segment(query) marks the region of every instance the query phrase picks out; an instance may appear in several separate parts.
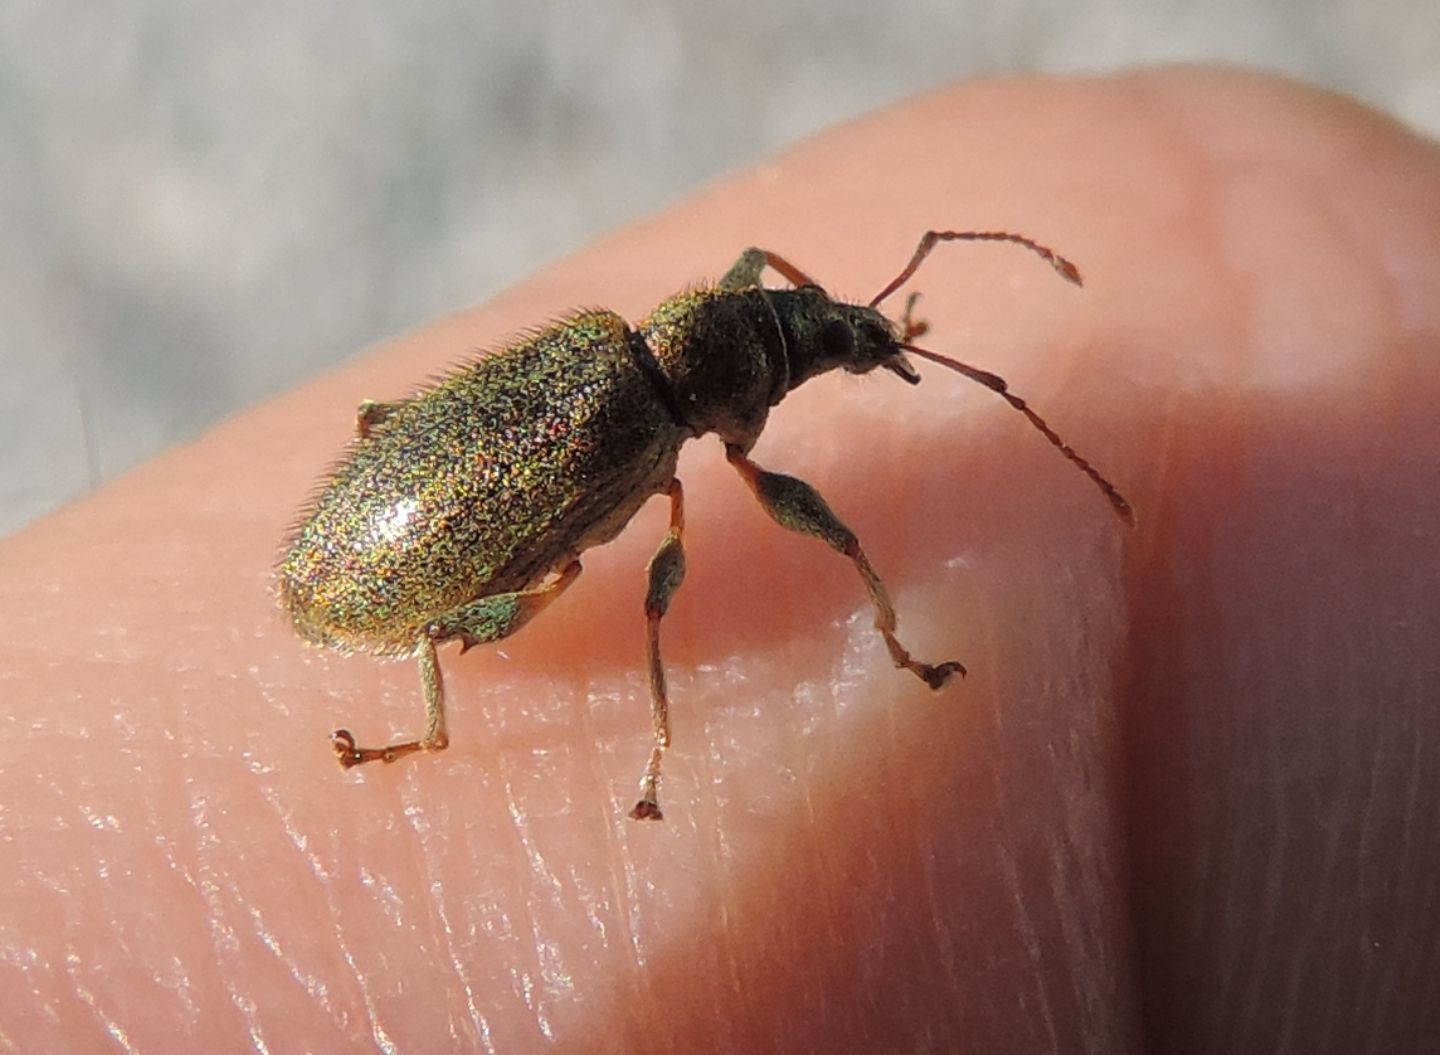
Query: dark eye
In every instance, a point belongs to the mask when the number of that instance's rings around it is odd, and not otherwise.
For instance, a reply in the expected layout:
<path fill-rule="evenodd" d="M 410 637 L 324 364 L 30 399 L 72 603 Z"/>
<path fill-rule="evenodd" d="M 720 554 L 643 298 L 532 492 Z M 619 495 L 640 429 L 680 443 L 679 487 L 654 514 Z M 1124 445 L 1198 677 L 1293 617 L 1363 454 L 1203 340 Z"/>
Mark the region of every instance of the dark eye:
<path fill-rule="evenodd" d="M 823 326 L 820 335 L 820 343 L 827 358 L 837 360 L 845 360 L 853 357 L 855 346 L 854 334 L 849 324 L 839 319 L 832 319 Z"/>

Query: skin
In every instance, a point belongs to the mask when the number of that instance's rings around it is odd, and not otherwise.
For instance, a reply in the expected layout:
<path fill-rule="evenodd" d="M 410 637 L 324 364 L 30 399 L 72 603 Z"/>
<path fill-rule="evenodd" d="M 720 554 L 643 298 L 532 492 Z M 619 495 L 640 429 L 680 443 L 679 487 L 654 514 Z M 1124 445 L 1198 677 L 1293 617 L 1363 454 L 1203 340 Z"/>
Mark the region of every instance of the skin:
<path fill-rule="evenodd" d="M 1440 472 L 1440 153 L 1351 102 L 1249 75 L 1188 70 L 1116 79 L 982 83 L 946 90 L 827 134 L 575 255 L 479 310 L 434 324 L 217 429 L 0 546 L 0 884 L 0 1047 L 12 1050 L 771 1051 L 1406 1052 L 1440 1035 L 1440 648 Z M 413 666 L 306 650 L 287 630 L 267 590 L 283 529 L 318 472 L 343 444 L 361 398 L 396 398 L 441 365 L 576 304 L 602 304 L 634 319 L 685 283 L 719 275 L 751 241 L 781 253 L 838 293 L 868 298 L 903 265 L 921 232 L 933 226 L 1010 227 L 1054 245 L 1082 268 L 1080 291 L 1014 247 L 942 246 L 915 279 L 930 346 L 999 372 L 1128 495 L 1139 526 L 1124 528 L 1092 486 L 994 395 L 925 363 L 918 389 L 887 375 L 816 380 L 777 408 L 754 460 L 812 483 L 857 533 L 895 598 L 902 639 L 925 660 L 962 659 L 971 673 L 936 694 L 890 665 L 854 570 L 822 545 L 775 528 L 711 440 L 682 454 L 689 573 L 664 623 L 676 745 L 667 757 L 663 824 L 626 820 L 648 744 L 643 565 L 667 530 L 667 502 L 657 497 L 545 615 L 498 649 L 444 650 L 452 748 L 342 774 L 325 737 L 341 723 L 362 735 L 415 732 L 422 717 Z"/>

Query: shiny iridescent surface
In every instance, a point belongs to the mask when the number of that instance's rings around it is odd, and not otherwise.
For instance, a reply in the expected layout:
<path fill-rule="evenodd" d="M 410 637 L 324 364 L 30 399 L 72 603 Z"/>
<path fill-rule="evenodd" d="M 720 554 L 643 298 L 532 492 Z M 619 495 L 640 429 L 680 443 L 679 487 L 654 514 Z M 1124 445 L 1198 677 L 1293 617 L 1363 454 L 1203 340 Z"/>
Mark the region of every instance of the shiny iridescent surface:
<path fill-rule="evenodd" d="M 416 650 L 430 621 L 482 596 L 521 589 L 617 531 L 647 497 L 664 489 L 672 476 L 678 446 L 689 433 L 676 424 L 637 365 L 627 342 L 630 331 L 622 319 L 609 312 L 580 314 L 483 359 L 401 404 L 353 445 L 305 512 L 279 568 L 279 599 L 301 636 L 314 643 L 351 651 L 407 656 Z"/>

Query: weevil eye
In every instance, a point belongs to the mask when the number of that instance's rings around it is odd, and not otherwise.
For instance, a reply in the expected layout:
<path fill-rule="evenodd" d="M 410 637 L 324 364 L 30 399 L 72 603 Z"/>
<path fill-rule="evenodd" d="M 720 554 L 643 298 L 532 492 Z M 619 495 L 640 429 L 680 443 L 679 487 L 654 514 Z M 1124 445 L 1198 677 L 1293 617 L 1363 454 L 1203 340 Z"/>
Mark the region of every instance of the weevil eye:
<path fill-rule="evenodd" d="M 823 326 L 819 336 L 822 349 L 826 359 L 839 362 L 847 361 L 853 358 L 856 344 L 854 332 L 848 323 L 840 319 L 832 319 Z"/>

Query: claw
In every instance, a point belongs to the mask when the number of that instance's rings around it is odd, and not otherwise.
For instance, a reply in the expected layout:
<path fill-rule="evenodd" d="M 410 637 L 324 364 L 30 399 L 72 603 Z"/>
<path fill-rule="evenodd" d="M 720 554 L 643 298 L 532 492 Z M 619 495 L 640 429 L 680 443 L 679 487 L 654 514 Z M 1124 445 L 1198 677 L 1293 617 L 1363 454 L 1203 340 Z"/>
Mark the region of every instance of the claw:
<path fill-rule="evenodd" d="M 361 748 L 357 746 L 353 735 L 347 729 L 339 729 L 331 734 L 331 745 L 342 767 L 346 769 L 368 762 L 380 761 L 389 764 L 412 752 L 428 749 L 436 750 L 443 749 L 448 743 L 448 738 L 442 734 L 431 744 L 414 741 L 377 748 Z"/>
<path fill-rule="evenodd" d="M 934 690 L 940 689 L 949 679 L 953 675 L 958 673 L 962 677 L 966 676 L 967 672 L 965 667 L 957 661 L 949 661 L 938 665 L 926 665 L 921 668 L 920 675 L 927 685 Z"/>
<path fill-rule="evenodd" d="M 342 768 L 348 769 L 363 762 L 362 754 L 358 749 L 353 735 L 346 729 L 337 729 L 330 736 L 331 745 Z"/>

